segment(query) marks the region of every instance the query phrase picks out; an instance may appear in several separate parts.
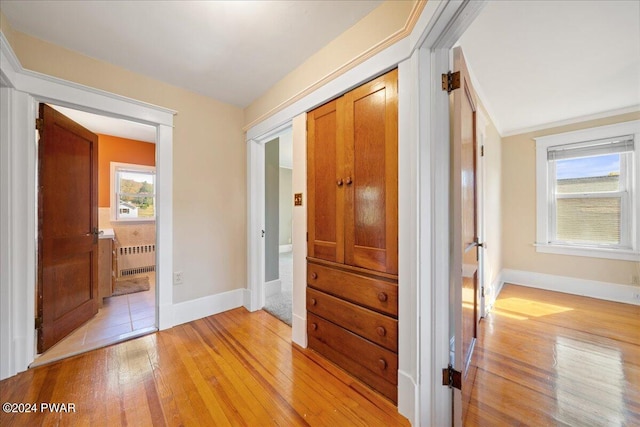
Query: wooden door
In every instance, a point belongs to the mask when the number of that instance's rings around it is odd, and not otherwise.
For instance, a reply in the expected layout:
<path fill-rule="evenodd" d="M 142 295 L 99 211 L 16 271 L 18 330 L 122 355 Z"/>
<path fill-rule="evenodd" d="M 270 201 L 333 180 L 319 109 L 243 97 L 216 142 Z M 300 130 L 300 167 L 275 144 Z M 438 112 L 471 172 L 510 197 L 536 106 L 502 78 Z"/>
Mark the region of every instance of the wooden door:
<path fill-rule="evenodd" d="M 40 104 L 40 135 L 38 153 L 39 168 L 38 247 L 38 315 L 42 322 L 38 330 L 38 352 L 43 352 L 95 315 L 98 309 L 97 287 L 98 257 L 97 155 L 98 151 L 97 136 L 45 104 Z"/>
<path fill-rule="evenodd" d="M 386 74 L 345 94 L 345 167 L 344 174 L 345 196 L 345 263 L 351 265 L 393 274 L 398 273 L 398 203 L 397 199 L 398 187 L 398 138 L 397 115 L 397 69 Z"/>
<path fill-rule="evenodd" d="M 344 186 L 343 173 L 344 151 L 344 127 L 343 98 L 338 98 L 308 113 L 307 118 L 307 180 L 308 202 L 308 256 L 340 263 L 344 263 Z"/>
<path fill-rule="evenodd" d="M 477 335 L 478 291 L 478 269 L 476 177 L 476 120 L 477 98 L 471 84 L 461 48 L 454 48 L 454 70 L 460 72 L 461 87 L 453 91 L 452 161 L 453 227 L 453 284 L 458 288 L 453 291 L 456 302 L 455 368 L 462 372 L 462 393 L 454 395 L 454 424 L 460 423 L 465 416 L 468 401 L 474 378 L 470 373 L 470 363 Z"/>

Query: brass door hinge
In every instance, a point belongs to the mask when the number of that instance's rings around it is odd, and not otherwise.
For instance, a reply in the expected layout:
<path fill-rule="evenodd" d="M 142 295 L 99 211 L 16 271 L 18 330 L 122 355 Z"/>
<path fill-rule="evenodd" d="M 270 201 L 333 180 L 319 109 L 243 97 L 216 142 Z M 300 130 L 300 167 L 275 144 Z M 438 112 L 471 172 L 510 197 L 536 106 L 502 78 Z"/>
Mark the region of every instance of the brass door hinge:
<path fill-rule="evenodd" d="M 44 120 L 41 118 L 36 118 L 35 120 L 35 124 L 36 130 L 38 130 L 40 132 L 42 131 L 44 124 Z"/>
<path fill-rule="evenodd" d="M 42 317 L 36 317 L 35 320 L 35 329 L 37 330 L 42 329 L 43 319 Z"/>
<path fill-rule="evenodd" d="M 460 72 L 458 71 L 456 72 L 449 72 L 445 74 L 442 74 L 442 90 L 451 93 L 452 91 L 461 87 Z"/>
<path fill-rule="evenodd" d="M 481 157 L 485 156 L 484 155 L 484 145 L 481 145 L 480 152 Z"/>
<path fill-rule="evenodd" d="M 442 370 L 442 385 L 461 390 L 462 384 L 462 375 L 460 371 L 456 371 L 450 364 L 448 367 Z"/>

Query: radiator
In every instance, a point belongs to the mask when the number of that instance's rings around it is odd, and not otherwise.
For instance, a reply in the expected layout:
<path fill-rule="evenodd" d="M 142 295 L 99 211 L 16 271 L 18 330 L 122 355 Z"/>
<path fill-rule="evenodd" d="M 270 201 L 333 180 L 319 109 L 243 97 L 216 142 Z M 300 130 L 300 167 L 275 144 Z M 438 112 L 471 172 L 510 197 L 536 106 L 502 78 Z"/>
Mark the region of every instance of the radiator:
<path fill-rule="evenodd" d="M 117 254 L 118 277 L 128 276 L 138 274 L 155 271 L 156 257 L 155 244 L 148 245 L 126 246 L 118 247 Z"/>

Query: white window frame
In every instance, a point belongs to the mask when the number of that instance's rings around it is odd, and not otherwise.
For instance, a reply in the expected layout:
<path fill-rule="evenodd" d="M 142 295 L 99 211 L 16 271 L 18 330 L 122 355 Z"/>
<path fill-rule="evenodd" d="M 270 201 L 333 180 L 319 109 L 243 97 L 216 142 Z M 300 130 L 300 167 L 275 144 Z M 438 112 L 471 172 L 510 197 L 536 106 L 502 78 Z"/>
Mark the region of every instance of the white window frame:
<path fill-rule="evenodd" d="M 640 215 L 640 201 L 636 195 L 640 189 L 640 120 L 621 123 L 535 138 L 536 148 L 536 161 L 537 205 L 536 209 L 537 225 L 535 248 L 537 252 L 611 259 L 634 261 L 640 261 L 640 228 L 638 223 Z M 634 152 L 621 156 L 621 176 L 626 176 L 625 194 L 615 193 L 604 193 L 600 196 L 621 196 L 622 209 L 621 241 L 619 246 L 554 242 L 555 232 L 555 205 L 556 200 L 552 186 L 555 178 L 555 162 L 548 162 L 547 154 L 548 148 L 615 137 L 623 135 L 633 135 L 635 144 Z M 586 193 L 584 197 L 590 197 Z"/>
<path fill-rule="evenodd" d="M 118 214 L 118 208 L 119 208 L 116 178 L 119 171 L 124 170 L 130 172 L 153 173 L 155 176 L 156 170 L 155 166 L 115 162 L 110 162 L 110 198 L 111 200 L 110 215 L 111 222 L 116 222 L 120 223 L 129 222 L 155 222 L 157 213 L 156 196 L 157 191 L 155 178 L 154 181 L 154 193 L 153 197 L 154 201 L 154 217 L 130 218 L 120 218 Z"/>

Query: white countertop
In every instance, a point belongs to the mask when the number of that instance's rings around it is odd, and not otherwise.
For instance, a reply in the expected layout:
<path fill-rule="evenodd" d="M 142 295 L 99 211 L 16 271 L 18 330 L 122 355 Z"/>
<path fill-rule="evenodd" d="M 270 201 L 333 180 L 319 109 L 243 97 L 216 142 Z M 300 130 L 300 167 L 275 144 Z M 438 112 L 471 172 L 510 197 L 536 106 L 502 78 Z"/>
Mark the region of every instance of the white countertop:
<path fill-rule="evenodd" d="M 101 229 L 100 232 L 99 238 L 102 239 L 113 239 L 115 236 L 114 230 L 111 228 L 107 228 L 109 229 Z"/>

